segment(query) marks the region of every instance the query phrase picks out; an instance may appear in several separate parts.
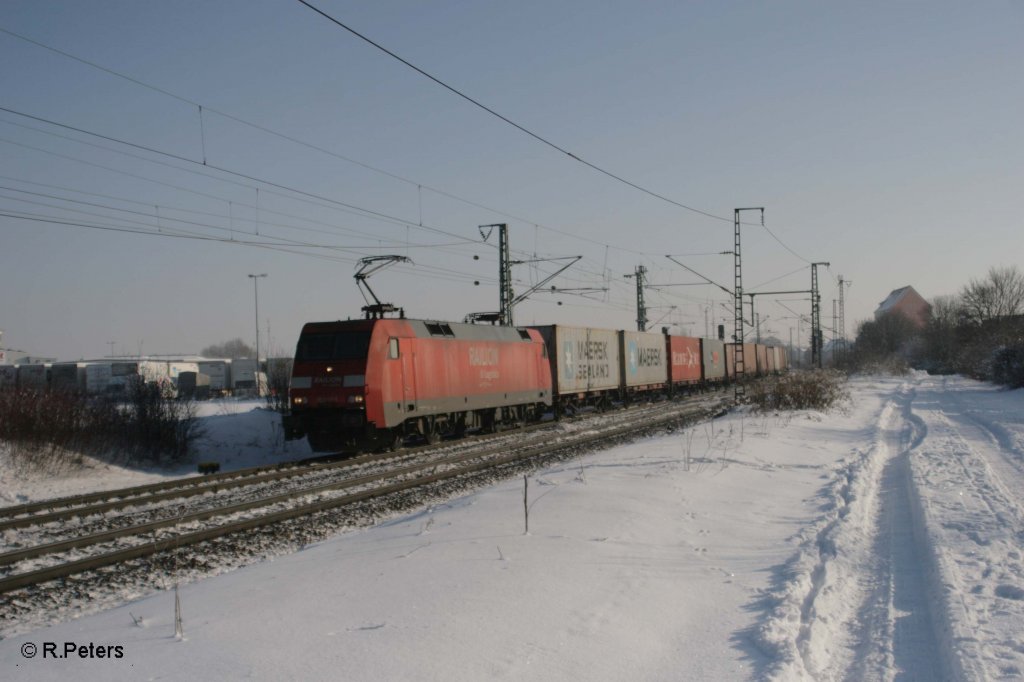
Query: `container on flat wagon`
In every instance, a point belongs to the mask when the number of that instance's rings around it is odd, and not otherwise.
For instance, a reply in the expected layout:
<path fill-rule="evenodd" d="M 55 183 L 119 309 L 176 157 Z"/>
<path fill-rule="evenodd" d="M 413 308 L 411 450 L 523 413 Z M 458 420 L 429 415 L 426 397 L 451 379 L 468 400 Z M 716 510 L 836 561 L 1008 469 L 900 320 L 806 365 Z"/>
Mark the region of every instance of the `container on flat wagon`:
<path fill-rule="evenodd" d="M 756 374 L 759 376 L 763 376 L 768 374 L 770 370 L 768 363 L 768 347 L 763 344 L 755 344 L 756 364 Z"/>
<path fill-rule="evenodd" d="M 724 341 L 717 339 L 700 339 L 701 347 L 701 353 L 703 368 L 703 381 L 721 381 L 725 379 L 726 375 L 726 362 L 725 345 Z"/>
<path fill-rule="evenodd" d="M 619 342 L 619 333 L 614 330 L 597 329 L 558 325 L 534 326 L 545 341 L 552 364 L 552 378 L 555 394 L 560 395 L 618 390 L 621 377 Z"/>
<path fill-rule="evenodd" d="M 755 376 L 757 369 L 757 359 L 756 355 L 755 344 L 749 343 L 742 344 L 743 376 L 747 378 Z M 728 343 L 726 346 L 726 364 L 727 374 L 730 379 L 735 379 L 737 375 L 736 364 L 736 351 L 738 343 Z"/>
<path fill-rule="evenodd" d="M 744 372 L 747 377 L 752 377 L 757 375 L 757 346 L 753 343 L 744 343 L 743 346 Z"/>
<path fill-rule="evenodd" d="M 696 384 L 702 380 L 701 361 L 701 340 L 697 338 L 671 335 L 667 337 L 669 357 L 670 380 L 672 384 Z"/>
<path fill-rule="evenodd" d="M 667 384 L 668 379 L 668 366 L 664 334 L 633 331 L 620 331 L 621 372 L 623 386 L 628 387 L 654 386 Z"/>
<path fill-rule="evenodd" d="M 68 363 L 54 363 L 50 369 L 50 385 L 53 390 L 72 391 L 84 392 L 86 389 L 86 363 L 79 363 L 70 362 Z"/>
<path fill-rule="evenodd" d="M 45 389 L 48 384 L 48 368 L 42 364 L 27 364 L 18 366 L 17 383 L 19 388 L 40 389 Z"/>

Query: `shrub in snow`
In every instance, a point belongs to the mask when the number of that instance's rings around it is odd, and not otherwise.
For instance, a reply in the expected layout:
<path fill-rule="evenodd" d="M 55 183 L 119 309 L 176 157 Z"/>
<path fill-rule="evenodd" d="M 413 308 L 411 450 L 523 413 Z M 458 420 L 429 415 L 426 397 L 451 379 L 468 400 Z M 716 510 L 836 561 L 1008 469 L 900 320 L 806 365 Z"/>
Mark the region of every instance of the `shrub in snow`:
<path fill-rule="evenodd" d="M 828 410 L 848 401 L 850 397 L 846 385 L 846 376 L 837 370 L 806 370 L 804 371 L 792 371 L 778 377 L 770 377 L 750 387 L 747 392 L 750 401 L 758 410 L 765 411 L 809 409 Z"/>
<path fill-rule="evenodd" d="M 67 391 L 23 389 L 0 391 L 0 440 L 9 446 L 8 450 L 17 465 L 52 472 L 70 468 L 81 461 L 82 455 L 124 459 L 130 463 L 143 462 L 179 461 L 188 456 L 193 443 L 201 436 L 193 402 L 176 400 L 167 389 L 156 384 L 138 382 L 127 387 L 127 402 L 117 402 L 108 398 L 97 398 Z"/>
<path fill-rule="evenodd" d="M 1024 387 L 1024 344 L 1005 346 L 995 349 L 990 358 L 990 374 L 992 382 L 1006 385 L 1012 388 Z"/>

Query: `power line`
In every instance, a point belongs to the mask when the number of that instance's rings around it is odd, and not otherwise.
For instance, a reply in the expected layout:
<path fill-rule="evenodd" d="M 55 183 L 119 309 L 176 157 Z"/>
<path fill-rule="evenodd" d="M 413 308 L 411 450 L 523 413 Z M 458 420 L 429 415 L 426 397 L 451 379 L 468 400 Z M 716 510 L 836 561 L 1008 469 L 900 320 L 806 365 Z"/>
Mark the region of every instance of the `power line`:
<path fill-rule="evenodd" d="M 7 29 L 0 27 L 1 32 L 90 67 L 197 108 L 201 127 L 203 110 L 223 117 L 262 132 L 333 157 L 382 175 L 434 193 L 468 205 L 516 220 L 532 224 L 551 232 L 590 243 L 610 247 L 606 243 L 532 221 L 437 188 L 424 184 L 333 151 L 326 148 L 253 122 L 178 94 Z M 727 221 L 728 219 L 679 203 L 609 172 L 587 161 L 517 124 L 436 78 L 310 4 L 300 0 L 305 5 L 365 41 L 381 50 L 454 93 L 537 139 L 543 143 L 604 174 L 639 190 L 680 207 L 719 220 Z M 788 252 L 799 259 L 810 262 L 791 248 L 766 226 L 762 224 L 766 231 Z M 641 255 L 653 255 L 622 247 L 614 247 L 619 251 Z M 116 141 L 150 151 L 155 151 L 146 147 L 121 140 Z M 168 154 L 173 158 L 198 163 L 172 154 Z M 201 165 L 208 165 L 204 150 Z M 205 131 L 203 145 L 205 151 Z"/>
<path fill-rule="evenodd" d="M 274 182 L 211 164 L 207 164 L 182 156 L 65 124 L 41 117 L 0 106 L 0 110 L 47 124 L 85 134 L 171 158 L 187 163 L 200 166 L 275 188 L 282 189 L 304 197 L 311 198 L 359 211 L 365 214 L 393 221 L 409 227 L 417 227 L 459 239 L 467 243 L 480 244 L 477 240 L 468 238 L 461 235 L 424 224 L 420 224 L 383 213 L 287 186 L 283 184 Z M 20 143 L 7 140 L 1 141 L 58 156 L 66 156 Z M 131 174 L 77 159 L 71 159 L 84 163 L 127 175 Z M 176 188 L 223 201 L 223 199 L 193 190 L 178 187 Z M 224 179 L 202 173 L 198 175 L 220 180 Z M 182 171 L 193 172 L 187 169 L 177 168 Z M 145 161 L 144 157 L 137 157 Z"/>
<path fill-rule="evenodd" d="M 287 134 L 247 120 L 237 115 L 220 110 L 96 63 L 28 37 L 0 27 L 0 31 L 6 34 L 119 78 L 195 107 L 200 111 L 200 123 L 202 111 L 215 114 L 265 133 L 352 164 L 379 174 L 470 206 L 512 219 L 532 224 L 549 231 L 583 241 L 608 247 L 606 243 L 543 224 L 460 196 L 456 194 L 413 180 Z M 639 255 L 646 255 L 642 252 L 622 247 L 614 247 L 618 250 Z"/>
<path fill-rule="evenodd" d="M 157 204 L 106 194 L 90 192 L 64 186 L 32 181 L 0 174 L 0 179 L 46 188 L 117 201 L 149 208 L 155 207 L 160 209 L 224 219 L 230 219 L 228 215 L 162 204 Z M 349 232 L 362 238 L 371 238 L 371 235 L 356 230 L 339 227 L 331 223 L 274 210 L 264 207 L 259 207 L 260 213 L 267 213 L 336 228 L 331 231 L 289 224 L 261 220 L 259 224 L 293 230 L 337 236 L 339 232 Z M 353 250 L 409 248 L 428 248 L 441 250 L 446 247 L 463 246 L 465 242 L 432 244 L 409 243 L 390 240 L 387 246 L 362 245 L 347 247 Z M 76 201 L 63 197 L 42 194 L 40 195 L 71 202 Z M 32 192 L 16 188 L 7 188 L 8 190 L 32 194 Z M 255 208 L 251 204 L 235 203 L 240 206 Z"/>
<path fill-rule="evenodd" d="M 678 207 L 718 221 L 732 222 L 729 218 L 711 213 L 680 202 L 638 184 L 582 158 L 578 155 L 523 126 L 431 74 L 315 6 L 305 0 L 297 0 L 303 5 L 360 39 L 393 58 L 461 98 L 517 129 L 547 146 L 606 176 L 651 196 Z M 761 222 L 765 229 L 780 245 L 797 258 L 809 263 L 807 259 L 797 253 L 787 245 Z"/>
<path fill-rule="evenodd" d="M 330 15 L 304 0 L 297 1 L 367 43 L 409 67 L 449 91 L 551 148 L 596 171 L 642 192 L 683 209 L 717 220 L 728 221 L 728 219 L 679 202 L 639 185 L 594 164 L 519 124 L 427 72 L 405 59 Z"/>
<path fill-rule="evenodd" d="M 339 210 L 336 206 L 326 206 L 310 199 L 336 204 L 361 213 L 357 215 L 383 220 L 407 227 L 418 227 L 457 238 L 467 245 L 478 246 L 478 242 L 444 230 L 426 225 L 417 225 L 399 218 L 293 188 L 213 165 L 207 164 L 203 167 L 248 179 L 257 183 L 269 184 L 303 196 L 296 199 L 317 206 Z M 192 193 L 219 201 L 229 203 L 221 197 L 145 177 L 141 175 L 124 171 L 29 145 L 0 138 L 4 142 L 106 170 L 120 174 Z M 127 156 L 216 180 L 226 180 L 211 174 L 177 166 L 120 150 L 111 149 L 73 138 L 56 134 L 52 132 L 28 127 L 32 130 Z M 0 106 L 0 110 L 17 115 L 23 115 L 46 124 L 67 128 L 86 135 L 95 135 L 91 131 L 63 124 L 55 121 L 5 108 Z M 155 154 L 163 155 L 195 165 L 203 165 L 196 161 L 174 154 L 132 143 L 127 144 Z M 227 181 L 248 189 L 255 189 L 254 185 L 228 180 Z M 123 141 L 109 136 L 96 135 L 113 142 L 118 143 Z M 275 194 L 288 198 L 296 198 L 269 190 L 264 190 L 270 194 Z M 239 204 L 252 208 L 257 208 L 249 204 Z"/>

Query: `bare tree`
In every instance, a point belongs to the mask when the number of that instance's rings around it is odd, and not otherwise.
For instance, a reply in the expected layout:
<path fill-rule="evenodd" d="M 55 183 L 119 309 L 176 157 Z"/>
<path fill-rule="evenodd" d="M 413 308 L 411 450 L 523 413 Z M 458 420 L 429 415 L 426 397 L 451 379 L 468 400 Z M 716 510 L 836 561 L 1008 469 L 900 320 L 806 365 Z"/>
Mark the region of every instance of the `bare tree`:
<path fill-rule="evenodd" d="M 958 295 L 936 296 L 932 301 L 932 314 L 926 327 L 923 332 L 923 345 L 918 365 L 930 372 L 942 374 L 954 373 L 957 369 L 958 357 L 963 341 L 964 308 L 962 300 Z"/>
<path fill-rule="evenodd" d="M 203 349 L 200 354 L 205 357 L 214 358 L 255 358 L 255 350 L 251 347 L 240 338 L 236 338 L 231 340 L 217 344 L 210 345 Z"/>
<path fill-rule="evenodd" d="M 1024 274 L 1015 266 L 991 267 L 987 277 L 982 279 L 972 279 L 961 293 L 963 308 L 967 321 L 976 325 L 981 325 L 991 321 L 999 321 L 1024 312 Z"/>
<path fill-rule="evenodd" d="M 899 354 L 904 351 L 917 334 L 918 330 L 913 323 L 903 315 L 896 313 L 888 313 L 875 320 L 861 322 L 858 329 L 855 345 L 856 351 L 862 360 L 878 360 Z"/>

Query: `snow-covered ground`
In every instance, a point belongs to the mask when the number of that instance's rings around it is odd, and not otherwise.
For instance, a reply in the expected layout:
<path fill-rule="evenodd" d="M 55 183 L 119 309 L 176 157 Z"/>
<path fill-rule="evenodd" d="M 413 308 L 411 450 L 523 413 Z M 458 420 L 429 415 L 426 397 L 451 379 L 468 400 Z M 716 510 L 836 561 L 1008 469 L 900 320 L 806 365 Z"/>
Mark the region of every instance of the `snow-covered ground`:
<path fill-rule="evenodd" d="M 279 415 L 266 408 L 265 401 L 253 399 L 241 400 L 225 399 L 196 402 L 202 436 L 196 444 L 194 460 L 169 469 L 145 467 L 126 468 L 96 459 L 86 457 L 79 469 L 54 473 L 22 470 L 12 466 L 7 452 L 0 448 L 0 506 L 16 505 L 35 500 L 75 495 L 88 492 L 155 483 L 173 477 L 197 475 L 196 461 L 218 461 L 222 471 L 272 464 L 311 456 L 307 441 L 284 442 Z"/>
<path fill-rule="evenodd" d="M 529 476 L 529 533 L 524 532 L 523 480 L 511 480 L 433 508 L 309 547 L 297 553 L 180 588 L 184 638 L 175 638 L 173 591 L 163 591 L 114 609 L 0 641 L 0 675 L 5 679 L 235 679 L 455 680 L 912 679 L 1015 679 L 1024 676 L 1024 511 L 1024 391 L 1007 392 L 965 379 L 920 376 L 854 380 L 852 406 L 844 413 L 801 412 L 774 417 L 737 413 L 710 424 L 589 455 Z M 45 657 L 47 642 L 61 655 L 69 644 L 120 647 L 113 658 Z M 255 457 L 238 437 L 238 460 Z"/>

